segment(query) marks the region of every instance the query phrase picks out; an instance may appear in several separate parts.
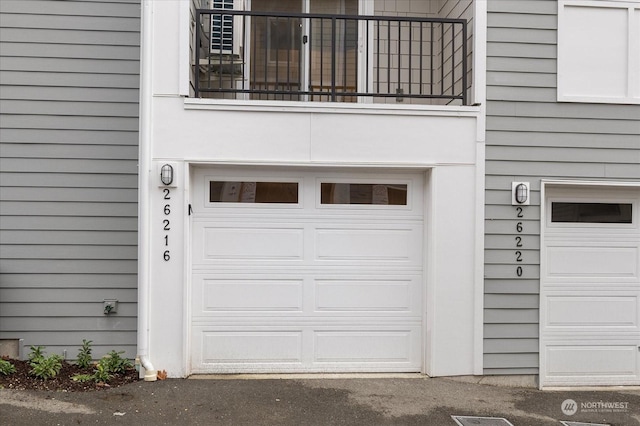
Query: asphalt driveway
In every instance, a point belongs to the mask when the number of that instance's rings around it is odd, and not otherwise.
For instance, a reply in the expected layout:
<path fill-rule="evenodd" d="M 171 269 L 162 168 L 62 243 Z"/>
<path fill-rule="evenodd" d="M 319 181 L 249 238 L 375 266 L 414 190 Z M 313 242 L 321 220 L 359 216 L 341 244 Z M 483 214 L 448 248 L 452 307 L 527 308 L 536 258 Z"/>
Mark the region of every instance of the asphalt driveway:
<path fill-rule="evenodd" d="M 453 415 L 507 418 L 514 426 L 561 426 L 560 420 L 576 422 L 618 425 L 640 425 L 640 390 L 623 388 L 611 390 L 541 391 L 532 388 L 495 386 L 445 378 L 405 377 L 385 378 L 375 377 L 369 378 L 281 378 L 253 379 L 236 378 L 196 379 L 172 379 L 155 382 L 140 382 L 109 390 L 80 393 L 0 390 L 0 425 L 81 425 L 86 424 L 159 425 L 417 425 L 456 426 Z M 484 420 L 474 424 L 491 425 Z"/>

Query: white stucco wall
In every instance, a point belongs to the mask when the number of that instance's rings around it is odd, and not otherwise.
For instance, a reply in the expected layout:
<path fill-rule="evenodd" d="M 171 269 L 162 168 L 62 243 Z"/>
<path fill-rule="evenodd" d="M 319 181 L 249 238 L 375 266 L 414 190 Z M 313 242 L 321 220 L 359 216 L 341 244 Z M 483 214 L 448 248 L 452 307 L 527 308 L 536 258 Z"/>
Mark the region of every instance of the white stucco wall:
<path fill-rule="evenodd" d="M 150 119 L 142 124 L 149 148 L 146 161 L 150 184 L 140 190 L 141 203 L 147 203 L 149 213 L 139 220 L 148 224 L 150 236 L 147 247 L 141 247 L 142 264 L 149 265 L 148 299 L 138 301 L 149 308 L 149 356 L 156 369 L 165 370 L 174 378 L 189 374 L 188 307 L 190 279 L 189 264 L 190 235 L 188 209 L 190 199 L 188 170 L 190 164 L 284 165 L 312 167 L 365 167 L 423 170 L 427 173 L 425 288 L 426 299 L 425 350 L 424 372 L 431 375 L 478 374 L 477 368 L 482 349 L 477 343 L 478 296 L 482 277 L 477 275 L 476 264 L 482 253 L 477 226 L 481 223 L 483 187 L 478 169 L 484 142 L 478 140 L 481 110 L 477 107 L 436 107 L 353 105 L 243 101 L 186 100 L 178 95 L 181 85 L 179 64 L 184 64 L 185 50 L 177 41 L 186 1 L 162 1 L 144 5 L 153 9 L 151 26 L 146 29 L 152 34 L 151 59 L 150 92 L 143 100 L 150 109 Z M 168 200 L 160 183 L 158 166 L 167 162 L 175 166 L 176 179 Z M 164 230 L 164 219 L 170 220 L 170 230 Z M 164 261 L 163 252 L 169 249 L 170 260 Z M 170 203 L 170 214 L 164 211 Z"/>

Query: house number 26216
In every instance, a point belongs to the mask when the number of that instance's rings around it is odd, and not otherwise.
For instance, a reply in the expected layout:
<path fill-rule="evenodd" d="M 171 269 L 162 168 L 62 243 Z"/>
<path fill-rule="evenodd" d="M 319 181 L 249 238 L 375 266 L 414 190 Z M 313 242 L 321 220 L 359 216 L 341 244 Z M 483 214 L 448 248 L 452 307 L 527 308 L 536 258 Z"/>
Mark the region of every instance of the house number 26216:
<path fill-rule="evenodd" d="M 163 214 L 164 218 L 162 221 L 162 229 L 164 233 L 163 238 L 163 260 L 168 262 L 171 258 L 171 255 L 169 247 L 169 232 L 171 228 L 170 216 L 171 214 L 171 206 L 170 202 L 171 198 L 171 194 L 170 189 L 164 187 L 163 192 Z"/>

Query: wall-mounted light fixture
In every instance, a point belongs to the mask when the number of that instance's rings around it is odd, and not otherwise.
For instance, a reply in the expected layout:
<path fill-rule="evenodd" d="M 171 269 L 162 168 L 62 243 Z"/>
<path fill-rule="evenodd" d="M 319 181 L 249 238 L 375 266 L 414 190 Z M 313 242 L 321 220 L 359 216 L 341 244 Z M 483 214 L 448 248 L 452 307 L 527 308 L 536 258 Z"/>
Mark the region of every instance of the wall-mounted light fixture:
<path fill-rule="evenodd" d="M 512 182 L 512 205 L 530 205 L 530 186 L 529 182 Z"/>
<path fill-rule="evenodd" d="M 161 167 L 160 174 L 160 179 L 162 183 L 166 186 L 170 185 L 173 183 L 174 175 L 173 173 L 174 171 L 173 167 L 169 164 L 165 164 Z"/>

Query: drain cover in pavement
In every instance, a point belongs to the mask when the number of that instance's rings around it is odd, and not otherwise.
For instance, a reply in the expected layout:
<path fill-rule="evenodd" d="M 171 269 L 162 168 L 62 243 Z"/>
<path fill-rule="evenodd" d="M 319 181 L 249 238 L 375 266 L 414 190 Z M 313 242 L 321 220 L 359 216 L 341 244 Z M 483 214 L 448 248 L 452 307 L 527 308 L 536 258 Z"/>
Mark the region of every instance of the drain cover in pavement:
<path fill-rule="evenodd" d="M 514 425 L 504 418 L 488 417 L 461 416 L 451 416 L 458 425 L 463 426 L 512 426 Z"/>
<path fill-rule="evenodd" d="M 562 424 L 566 426 L 611 426 L 608 424 L 604 424 L 586 423 L 582 422 L 566 421 L 561 421 Z"/>

